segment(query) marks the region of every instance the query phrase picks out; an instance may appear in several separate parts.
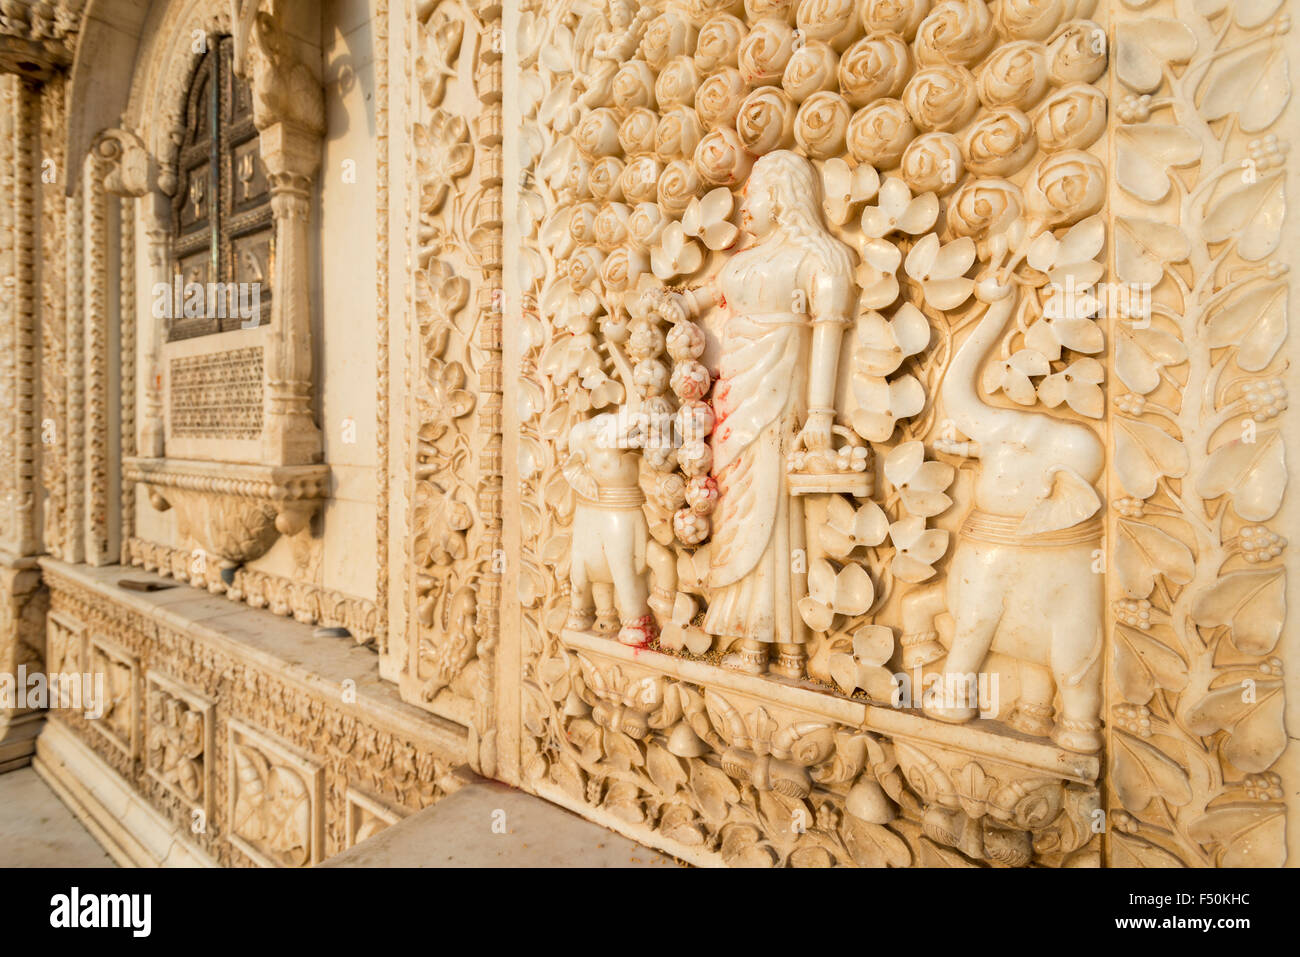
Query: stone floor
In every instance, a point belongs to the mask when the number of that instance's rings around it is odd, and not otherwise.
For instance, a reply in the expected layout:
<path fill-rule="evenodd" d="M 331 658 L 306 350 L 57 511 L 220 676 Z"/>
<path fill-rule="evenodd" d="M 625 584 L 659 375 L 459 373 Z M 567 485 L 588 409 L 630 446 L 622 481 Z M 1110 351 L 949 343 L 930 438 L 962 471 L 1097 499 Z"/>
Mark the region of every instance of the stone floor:
<path fill-rule="evenodd" d="M 30 766 L 0 774 L 0 867 L 114 867 L 114 863 L 96 841 Z"/>
<path fill-rule="evenodd" d="M 497 782 L 476 778 L 456 792 L 323 863 L 323 867 L 587 867 L 620 868 L 675 867 L 679 864 L 672 858 L 638 844 L 548 802 Z"/>

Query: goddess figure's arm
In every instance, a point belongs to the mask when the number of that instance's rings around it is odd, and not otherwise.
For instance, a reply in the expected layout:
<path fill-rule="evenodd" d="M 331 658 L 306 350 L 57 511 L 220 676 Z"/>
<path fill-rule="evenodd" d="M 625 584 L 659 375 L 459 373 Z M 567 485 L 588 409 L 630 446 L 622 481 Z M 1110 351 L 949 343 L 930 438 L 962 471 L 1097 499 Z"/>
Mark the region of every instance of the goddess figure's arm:
<path fill-rule="evenodd" d="M 813 326 L 813 334 L 808 387 L 808 404 L 810 413 L 824 411 L 833 414 L 843 330 L 852 319 L 853 284 L 849 275 L 840 276 L 826 270 L 819 270 L 810 285 L 809 313 Z"/>

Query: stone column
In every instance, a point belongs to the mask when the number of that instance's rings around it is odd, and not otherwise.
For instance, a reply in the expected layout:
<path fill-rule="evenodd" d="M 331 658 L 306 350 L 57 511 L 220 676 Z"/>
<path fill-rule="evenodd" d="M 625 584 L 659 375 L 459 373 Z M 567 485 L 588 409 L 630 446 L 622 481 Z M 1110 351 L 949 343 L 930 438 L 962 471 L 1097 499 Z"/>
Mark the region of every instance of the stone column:
<path fill-rule="evenodd" d="M 312 182 L 320 157 L 320 135 L 315 130 L 291 121 L 279 121 L 260 129 L 260 150 L 269 175 L 276 235 L 276 262 L 273 276 L 271 334 L 266 363 L 267 415 L 263 433 L 263 461 L 275 465 L 301 465 L 319 461 L 322 454 L 322 437 L 312 415 L 313 381 L 310 294 L 309 226 Z"/>
<path fill-rule="evenodd" d="M 0 319 L 0 451 L 0 672 L 10 675 L 15 700 L 0 701 L 0 772 L 27 764 L 41 723 L 39 701 L 27 708 L 28 678 L 43 669 L 44 598 L 34 556 L 38 551 L 36 470 L 39 430 L 36 415 L 36 275 L 39 91 L 33 82 L 14 75 L 0 75 L 0 226 L 0 283 L 4 288 Z"/>

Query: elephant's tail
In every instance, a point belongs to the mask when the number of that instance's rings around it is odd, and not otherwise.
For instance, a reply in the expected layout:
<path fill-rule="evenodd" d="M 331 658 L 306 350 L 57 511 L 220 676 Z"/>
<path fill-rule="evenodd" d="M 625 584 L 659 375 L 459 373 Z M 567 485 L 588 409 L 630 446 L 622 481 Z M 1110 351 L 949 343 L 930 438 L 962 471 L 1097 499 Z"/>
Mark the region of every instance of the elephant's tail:
<path fill-rule="evenodd" d="M 1102 630 L 1098 629 L 1093 646 L 1090 650 L 1087 658 L 1077 670 L 1066 676 L 1066 684 L 1071 687 L 1079 685 L 1100 657 L 1103 645 Z"/>

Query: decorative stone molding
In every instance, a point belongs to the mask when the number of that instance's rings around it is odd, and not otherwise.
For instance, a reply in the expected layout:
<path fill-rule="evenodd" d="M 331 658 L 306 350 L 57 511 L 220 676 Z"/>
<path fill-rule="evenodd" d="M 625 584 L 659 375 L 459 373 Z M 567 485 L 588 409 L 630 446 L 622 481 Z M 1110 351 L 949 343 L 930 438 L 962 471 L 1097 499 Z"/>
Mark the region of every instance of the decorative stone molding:
<path fill-rule="evenodd" d="M 1108 703 L 1108 803 L 1112 811 L 1111 861 L 1118 866 L 1280 866 L 1286 859 L 1286 806 L 1279 768 L 1288 740 L 1282 647 L 1287 611 L 1286 527 L 1282 509 L 1290 471 L 1287 466 L 1287 308 L 1292 222 L 1288 207 L 1283 117 L 1291 103 L 1288 5 L 1185 7 L 1164 1 L 1139 11 L 1116 6 L 1115 139 L 1119 175 L 1115 197 L 1114 272 L 1119 280 L 1150 284 L 1151 318 L 1144 324 L 1120 316 L 1112 323 L 1114 399 L 1109 540 L 1114 543 L 1108 596 L 1112 610 Z"/>
<path fill-rule="evenodd" d="M 435 3 L 421 10 L 416 29 L 419 106 L 412 132 L 418 191 L 412 238 L 421 267 L 414 279 L 415 335 L 419 350 L 413 380 L 416 419 L 409 520 L 412 579 L 407 591 L 408 654 L 399 683 L 407 700 L 471 726 L 471 766 L 489 776 L 496 772 L 496 648 L 500 622 L 502 571 L 502 417 L 502 130 L 486 118 L 498 116 L 501 93 L 500 5 Z"/>
<path fill-rule="evenodd" d="M 227 723 L 229 761 L 228 785 L 231 843 L 259 865 L 273 867 L 298 867 L 318 864 L 323 857 L 324 829 L 323 825 L 324 773 L 321 766 L 294 753 L 282 744 L 244 723 L 232 720 Z"/>
<path fill-rule="evenodd" d="M 83 7 L 86 0 L 10 0 L 0 11 L 0 73 L 13 73 L 30 81 L 47 81 L 71 64 Z"/>
<path fill-rule="evenodd" d="M 0 772 L 23 766 L 29 762 L 41 726 L 42 712 L 27 707 L 26 690 L 18 681 L 19 669 L 30 675 L 42 671 L 46 659 L 45 620 L 49 597 L 41 586 L 39 570 L 32 558 L 18 558 L 0 553 L 0 675 L 21 699 L 13 701 L 14 707 L 0 707 Z"/>
<path fill-rule="evenodd" d="M 180 685 L 161 673 L 151 671 L 145 675 L 146 719 L 148 730 L 144 756 L 147 773 L 193 812 L 198 812 L 204 822 L 212 817 L 211 801 L 213 789 L 212 762 L 216 759 L 214 701 Z"/>
<path fill-rule="evenodd" d="M 124 461 L 125 480 L 146 485 L 152 506 L 162 511 L 176 506 L 182 534 L 199 543 L 201 547 L 230 567 L 254 560 L 264 554 L 279 535 L 292 535 L 306 528 L 328 494 L 329 467 L 323 465 L 275 466 L 140 458 Z"/>
<path fill-rule="evenodd" d="M 312 182 L 320 161 L 320 144 L 325 125 L 322 91 L 318 80 L 292 50 L 292 42 L 273 15 L 260 11 L 261 0 L 231 0 L 240 8 L 235 31 L 236 72 L 250 80 L 261 156 L 270 179 L 275 230 L 276 263 L 272 301 L 272 337 L 266 361 L 267 405 L 262 441 L 264 463 L 279 465 L 300 465 L 320 461 L 321 436 L 312 414 L 312 365 L 310 251 L 309 226 Z"/>
<path fill-rule="evenodd" d="M 15 76 L 0 76 L 0 181 L 5 193 L 0 205 L 0 277 L 6 287 L 0 309 L 0 403 L 12 412 L 0 430 L 0 548 L 20 556 L 38 552 L 37 445 L 41 435 L 36 416 L 37 376 L 37 231 L 35 198 L 38 189 L 40 96 Z"/>
<path fill-rule="evenodd" d="M 169 547 L 134 538 L 128 542 L 129 560 L 131 564 L 249 605 L 253 608 L 266 609 L 277 615 L 291 617 L 304 624 L 346 628 L 357 642 L 363 644 L 376 643 L 378 635 L 378 611 L 374 603 L 314 585 L 242 567 L 225 570 L 231 581 L 226 582 L 221 564 L 198 561 L 195 551 Z"/>
<path fill-rule="evenodd" d="M 64 709 L 49 717 L 90 747 L 124 781 L 222 865 L 289 864 L 298 845 L 276 848 L 266 835 L 241 826 L 243 849 L 234 840 L 234 809 L 258 819 L 257 801 L 232 802 L 232 792 L 251 796 L 252 780 L 265 781 L 263 772 L 282 764 L 305 783 L 322 830 L 306 827 L 313 853 L 325 858 L 349 846 L 349 792 L 360 791 L 394 811 L 410 812 L 425 807 L 458 786 L 452 771 L 464 762 L 465 732 L 428 715 L 423 718 L 364 677 L 375 659 L 357 648 L 345 671 L 311 672 L 310 655 L 277 668 L 267 666 L 275 644 L 258 641 L 255 649 L 204 622 L 183 623 L 183 617 L 113 587 L 121 571 L 85 569 L 44 560 L 43 573 L 52 598 L 51 634 L 94 635 L 112 644 L 117 653 L 137 658 L 146 688 L 161 688 L 201 712 L 205 701 L 213 701 L 211 749 L 203 749 L 203 767 L 208 776 L 206 821 L 196 827 L 196 801 L 157 774 L 148 743 L 171 733 L 165 710 L 160 721 L 147 696 L 137 698 L 145 760 L 135 762 L 94 728 L 81 711 Z M 232 777 L 232 742 L 250 747 L 268 763 L 266 769 L 250 755 L 242 783 L 236 766 Z M 357 677 L 356 694 L 347 694 L 340 682 L 345 675 Z M 314 768 L 320 768 L 322 787 L 316 792 Z"/>

